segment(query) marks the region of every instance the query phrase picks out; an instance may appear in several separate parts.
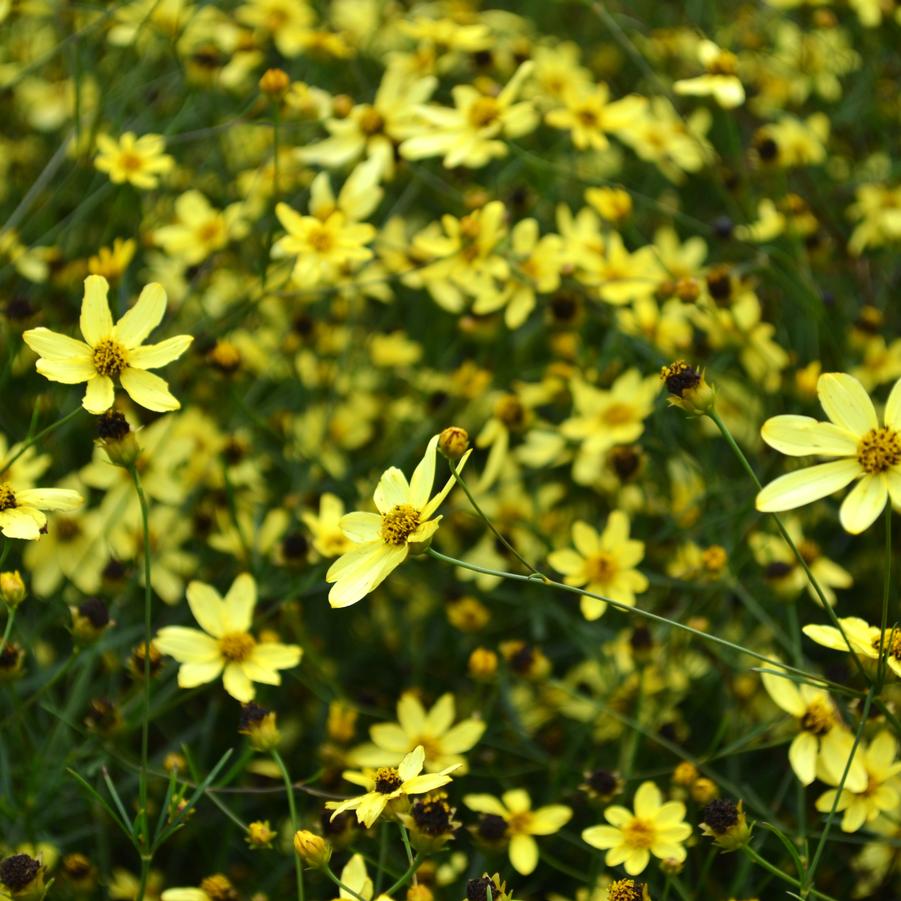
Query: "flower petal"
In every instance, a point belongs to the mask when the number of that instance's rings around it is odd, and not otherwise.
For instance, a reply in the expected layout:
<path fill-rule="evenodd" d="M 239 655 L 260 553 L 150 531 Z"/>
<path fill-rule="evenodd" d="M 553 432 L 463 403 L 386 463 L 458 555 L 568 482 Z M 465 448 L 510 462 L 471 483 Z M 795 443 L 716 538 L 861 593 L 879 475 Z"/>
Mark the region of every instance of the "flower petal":
<path fill-rule="evenodd" d="M 803 456 L 817 454 L 832 456 L 851 456 L 857 453 L 857 438 L 854 434 L 831 423 L 819 422 L 811 417 L 792 415 L 782 415 L 768 419 L 761 429 L 761 436 L 767 444 L 782 453 L 791 456 Z"/>
<path fill-rule="evenodd" d="M 157 412 L 167 412 L 180 409 L 180 402 L 169 392 L 167 383 L 160 377 L 141 369 L 128 368 L 121 373 L 120 380 L 123 387 L 135 402 L 147 409 Z"/>
<path fill-rule="evenodd" d="M 793 509 L 820 499 L 845 487 L 862 471 L 857 459 L 841 459 L 806 468 L 781 476 L 763 488 L 758 494 L 756 500 L 756 508 L 762 512 L 775 512 Z"/>
<path fill-rule="evenodd" d="M 380 513 L 388 513 L 396 506 L 409 503 L 410 497 L 410 489 L 405 476 L 398 467 L 390 467 L 381 477 L 374 493 L 374 499 L 376 506 Z"/>
<path fill-rule="evenodd" d="M 193 628 L 177 626 L 168 626 L 159 630 L 153 641 L 160 651 L 174 658 L 181 663 L 207 663 L 221 659 L 218 644 L 215 640 L 205 633 Z"/>
<path fill-rule="evenodd" d="M 129 363 L 133 367 L 144 370 L 153 369 L 164 366 L 178 358 L 185 352 L 193 341 L 193 337 L 188 335 L 180 335 L 165 340 L 156 344 L 136 347 L 130 350 L 128 355 Z"/>
<path fill-rule="evenodd" d="M 64 362 L 90 361 L 92 357 L 92 350 L 90 346 L 81 341 L 52 331 L 44 327 L 38 327 L 24 332 L 22 336 L 28 347 L 45 359 Z"/>
<path fill-rule="evenodd" d="M 243 668 L 242 664 L 232 662 L 227 665 L 223 674 L 223 683 L 227 693 L 242 703 L 247 703 L 255 697 L 255 690 L 253 684 Z"/>
<path fill-rule="evenodd" d="M 59 360 L 42 358 L 37 360 L 36 369 L 39 373 L 49 380 L 65 384 L 76 384 L 90 380 L 96 375 L 91 358 L 86 358 Z"/>
<path fill-rule="evenodd" d="M 398 774 L 402 781 L 406 782 L 411 779 L 422 771 L 424 765 L 425 755 L 424 747 L 418 744 L 415 749 L 405 755 L 398 767 Z"/>
<path fill-rule="evenodd" d="M 91 275 L 84 280 L 84 295 L 81 308 L 80 319 L 80 327 L 82 334 L 89 345 L 96 346 L 101 340 L 112 336 L 113 328 L 113 322 L 107 298 L 109 287 L 107 280 L 101 276 Z"/>
<path fill-rule="evenodd" d="M 224 664 L 222 658 L 205 662 L 188 662 L 181 665 L 178 672 L 178 685 L 183 688 L 193 688 L 216 680 L 222 672 Z"/>
<path fill-rule="evenodd" d="M 115 391 L 113 381 L 107 376 L 95 374 L 87 382 L 82 402 L 82 406 L 89 412 L 95 415 L 101 414 L 112 408 L 115 398 Z"/>
<path fill-rule="evenodd" d="M 225 614 L 224 604 L 218 593 L 211 585 L 198 581 L 191 581 L 187 587 L 186 595 L 190 609 L 195 619 L 204 631 L 215 638 L 221 638 L 229 629 Z"/>
<path fill-rule="evenodd" d="M 355 511 L 340 518 L 339 525 L 343 533 L 354 542 L 360 543 L 378 540 L 382 522 L 381 516 L 374 513 Z"/>
<path fill-rule="evenodd" d="M 165 312 L 167 301 L 166 292 L 159 283 L 151 283 L 144 288 L 135 304 L 115 325 L 115 337 L 129 350 L 138 347 L 149 334 L 160 322 Z"/>
<path fill-rule="evenodd" d="M 818 378 L 817 391 L 822 407 L 832 422 L 858 436 L 878 427 L 878 421 L 873 403 L 866 391 L 857 379 L 847 373 L 825 373 Z"/>
<path fill-rule="evenodd" d="M 70 489 L 48 488 L 37 488 L 20 490 L 16 492 L 17 502 L 22 505 L 31 506 L 48 511 L 69 511 L 77 509 L 83 505 L 84 499 L 78 492 Z"/>
<path fill-rule="evenodd" d="M 435 475 L 437 447 L 439 436 L 435 435 L 430 440 L 422 459 L 416 467 L 410 481 L 409 501 L 416 510 L 423 510 L 428 502 Z"/>
<path fill-rule="evenodd" d="M 263 667 L 274 670 L 288 669 L 298 665 L 302 656 L 302 650 L 299 646 L 270 642 L 263 642 L 255 646 L 252 657 L 253 661 Z"/>
<path fill-rule="evenodd" d="M 901 429 L 901 379 L 897 379 L 889 395 L 884 413 L 884 421 L 886 425 L 894 429 Z"/>
<path fill-rule="evenodd" d="M 515 834 L 510 841 L 509 856 L 511 863 L 516 871 L 522 875 L 530 875 L 535 869 L 538 862 L 538 845 L 531 836 L 523 834 Z"/>
<path fill-rule="evenodd" d="M 252 576 L 246 572 L 237 576 L 224 598 L 223 623 L 227 631 L 246 632 L 250 630 L 257 598 L 256 584 Z"/>
<path fill-rule="evenodd" d="M 840 520 L 844 529 L 851 534 L 859 534 L 867 529 L 875 520 L 883 510 L 888 500 L 887 479 L 881 474 L 871 474 L 863 477 L 847 496 L 840 507 Z"/>

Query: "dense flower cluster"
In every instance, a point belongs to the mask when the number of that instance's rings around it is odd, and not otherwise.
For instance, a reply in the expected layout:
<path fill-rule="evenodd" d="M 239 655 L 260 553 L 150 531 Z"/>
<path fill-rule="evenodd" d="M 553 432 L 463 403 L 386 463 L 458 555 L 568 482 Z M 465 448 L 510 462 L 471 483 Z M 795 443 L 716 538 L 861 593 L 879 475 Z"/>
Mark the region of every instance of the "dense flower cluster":
<path fill-rule="evenodd" d="M 0 0 L 0 593 L 0 899 L 475 901 L 817 898 L 901 898 L 901 641 L 894 513 L 901 510 L 901 319 L 896 301 L 901 234 L 897 85 L 901 11 L 891 0 L 767 0 L 756 4 L 340 0 L 126 0 L 108 5 Z"/>

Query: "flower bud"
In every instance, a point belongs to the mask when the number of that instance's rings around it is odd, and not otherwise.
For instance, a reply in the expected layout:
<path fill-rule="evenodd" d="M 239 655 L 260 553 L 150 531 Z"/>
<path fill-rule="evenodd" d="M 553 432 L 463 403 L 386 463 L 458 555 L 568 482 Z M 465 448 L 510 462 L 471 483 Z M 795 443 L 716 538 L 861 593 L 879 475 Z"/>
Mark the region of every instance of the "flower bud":
<path fill-rule="evenodd" d="M 27 595 L 27 591 L 23 579 L 18 571 L 9 571 L 0 573 L 0 599 L 9 608 L 14 609 L 20 605 L 25 599 Z"/>
<path fill-rule="evenodd" d="M 468 671 L 470 676 L 474 679 L 481 681 L 487 681 L 493 678 L 497 672 L 498 662 L 498 655 L 493 651 L 483 647 L 479 647 L 474 649 L 469 658 L 468 665 Z"/>
<path fill-rule="evenodd" d="M 276 713 L 254 703 L 250 702 L 242 705 L 238 732 L 249 737 L 252 748 L 258 751 L 265 752 L 275 749 L 280 742 L 281 737 L 276 722 Z"/>
<path fill-rule="evenodd" d="M 105 631 L 113 624 L 106 605 L 99 597 L 91 597 L 78 606 L 70 606 L 70 611 L 72 618 L 72 633 L 75 643 L 81 646 L 88 645 L 98 640 Z"/>
<path fill-rule="evenodd" d="M 699 416 L 707 414 L 715 407 L 716 389 L 706 382 L 703 372 L 696 369 L 682 359 L 662 368 L 661 376 L 669 393 L 669 404 L 680 407 L 688 413 Z"/>
<path fill-rule="evenodd" d="M 110 410 L 97 417 L 97 427 L 98 443 L 105 451 L 111 463 L 129 469 L 134 466 L 140 455 L 141 450 L 127 420 L 121 412 L 114 410 Z"/>
<path fill-rule="evenodd" d="M 277 837 L 277 833 L 271 829 L 269 821 L 253 821 L 248 826 L 246 840 L 251 849 L 255 850 L 260 849 L 266 849 L 270 848 L 273 840 Z"/>
<path fill-rule="evenodd" d="M 751 829 L 748 824 L 743 809 L 743 801 L 736 803 L 729 799 L 715 799 L 704 808 L 700 828 L 703 834 L 713 839 L 714 844 L 728 851 L 733 851 L 747 844 L 751 836 Z"/>
<path fill-rule="evenodd" d="M 264 93 L 274 97 L 279 96 L 285 93 L 290 85 L 290 77 L 285 71 L 279 68 L 271 68 L 266 70 L 259 81 L 259 88 Z"/>
<path fill-rule="evenodd" d="M 444 429 L 439 435 L 438 448 L 441 453 L 450 460 L 455 461 L 459 459 L 465 452 L 469 446 L 469 436 L 466 430 L 462 428 L 453 426 Z"/>
<path fill-rule="evenodd" d="M 15 854 L 0 861 L 0 883 L 11 898 L 17 901 L 39 901 L 44 898 L 47 888 L 44 883 L 44 868 L 40 859 L 31 858 L 28 854 Z"/>
<path fill-rule="evenodd" d="M 328 865 L 332 852 L 332 846 L 326 839 L 307 830 L 299 830 L 294 834 L 293 843 L 295 851 L 307 866 L 319 869 Z"/>

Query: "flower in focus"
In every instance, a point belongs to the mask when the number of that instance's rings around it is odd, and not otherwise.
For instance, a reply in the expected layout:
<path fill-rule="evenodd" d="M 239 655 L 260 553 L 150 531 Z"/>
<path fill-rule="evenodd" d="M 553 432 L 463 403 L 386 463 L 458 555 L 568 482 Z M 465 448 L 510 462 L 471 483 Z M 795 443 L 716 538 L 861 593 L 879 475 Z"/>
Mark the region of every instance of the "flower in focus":
<path fill-rule="evenodd" d="M 374 501 L 379 513 L 355 511 L 341 518 L 341 529 L 356 544 L 331 565 L 325 579 L 334 584 L 329 593 L 329 601 L 332 607 L 350 606 L 372 591 L 419 546 L 425 545 L 437 530 L 442 517 L 430 518 L 451 490 L 455 480 L 452 476 L 438 494 L 429 499 L 435 475 L 435 462 L 439 435 L 433 435 L 409 483 L 398 468 L 392 467 L 384 472 L 374 493 Z M 463 468 L 470 451 L 457 464 L 458 472 Z"/>
<path fill-rule="evenodd" d="M 783 475 L 764 487 L 757 496 L 756 509 L 765 512 L 779 512 L 796 508 L 820 499 L 845 487 L 853 481 L 858 481 L 841 505 L 840 520 L 844 529 L 851 534 L 859 534 L 868 528 L 883 510 L 890 497 L 893 504 L 901 506 L 901 378 L 896 382 L 890 394 L 881 426 L 870 397 L 858 381 L 846 373 L 825 373 L 817 381 L 818 396 L 830 422 L 822 422 L 806 416 L 784 415 L 769 418 L 760 430 L 764 441 L 779 452 L 792 456 L 820 455 L 837 459 Z"/>
<path fill-rule="evenodd" d="M 512 866 L 523 876 L 533 872 L 538 862 L 538 847 L 533 835 L 554 835 L 571 819 L 572 811 L 569 806 L 557 804 L 544 806 L 533 810 L 530 795 L 523 789 L 513 789 L 504 793 L 500 799 L 488 794 L 471 794 L 464 797 L 464 803 L 468 808 L 481 814 L 502 819 L 505 826 L 503 836 L 509 840 L 509 856 Z"/>
<path fill-rule="evenodd" d="M 366 794 L 343 801 L 328 801 L 325 806 L 333 811 L 330 820 L 334 820 L 342 811 L 355 810 L 358 821 L 369 829 L 382 814 L 390 802 L 405 799 L 410 795 L 427 793 L 450 782 L 449 774 L 458 768 L 459 764 L 453 765 L 437 773 L 427 774 L 422 773 L 425 757 L 424 748 L 420 745 L 404 756 L 397 767 L 381 767 L 377 770 L 360 772 L 346 771 L 342 774 L 346 780 L 367 789 Z"/>
<path fill-rule="evenodd" d="M 589 827 L 582 832 L 582 839 L 593 847 L 606 851 L 605 862 L 608 867 L 623 864 L 626 872 L 631 876 L 640 874 L 648 865 L 651 854 L 662 860 L 684 861 L 687 855 L 684 843 L 691 833 L 691 826 L 684 821 L 686 811 L 684 803 L 677 801 L 663 802 L 661 792 L 653 782 L 645 781 L 637 790 L 634 799 L 634 813 L 623 806 L 613 805 L 603 812 L 608 824 Z"/>
<path fill-rule="evenodd" d="M 648 586 L 648 579 L 634 567 L 644 558 L 644 542 L 629 538 L 630 523 L 628 515 L 615 509 L 610 515 L 603 532 L 599 534 L 592 526 L 582 521 L 573 524 L 572 536 L 575 549 L 566 548 L 552 552 L 548 557 L 548 563 L 564 575 L 565 584 L 586 588 L 589 592 L 605 595 L 628 605 L 634 605 L 636 593 L 644 592 Z M 581 596 L 579 604 L 586 620 L 597 620 L 606 610 L 606 603 L 600 599 Z"/>
<path fill-rule="evenodd" d="M 98 135 L 97 142 L 99 152 L 95 160 L 95 167 L 100 171 L 108 174 L 111 181 L 117 184 L 127 182 L 142 190 L 154 189 L 157 185 L 160 175 L 170 172 L 175 165 L 172 157 L 164 153 L 165 141 L 161 135 L 149 134 L 138 137 L 132 132 L 126 132 L 117 140 L 105 135 Z"/>
<path fill-rule="evenodd" d="M 300 662 L 302 651 L 298 646 L 269 642 L 259 642 L 249 633 L 257 598 L 256 585 L 251 575 L 241 574 L 235 580 L 224 599 L 209 585 L 195 580 L 188 585 L 187 598 L 192 613 L 203 631 L 189 627 L 169 626 L 160 629 L 154 641 L 160 651 L 173 657 L 179 662 L 178 685 L 183 688 L 190 688 L 213 681 L 222 674 L 224 687 L 231 696 L 245 704 L 255 697 L 253 681 L 276 686 L 282 683 L 278 670 L 292 668 Z"/>
<path fill-rule="evenodd" d="M 0 531 L 5 537 L 32 540 L 39 540 L 47 524 L 47 518 L 43 511 L 71 511 L 83 505 L 83 497 L 75 490 L 56 488 L 34 488 L 16 489 L 9 482 L 4 481 L 0 483 Z"/>
<path fill-rule="evenodd" d="M 166 412 L 180 408 L 178 400 L 170 393 L 166 381 L 147 370 L 164 366 L 181 356 L 194 339 L 186 335 L 175 336 L 153 345 L 143 345 L 143 341 L 162 319 L 167 303 L 166 293 L 158 283 L 151 283 L 144 288 L 134 306 L 114 324 L 107 299 L 109 285 L 104 277 L 92 275 L 86 278 L 79 325 L 85 342 L 54 332 L 44 327 L 30 329 L 22 334 L 26 344 L 40 356 L 36 365 L 37 371 L 50 380 L 67 384 L 87 383 L 82 404 L 89 413 L 100 414 L 112 407 L 114 400 L 114 378 L 118 377 L 122 386 L 136 403 L 152 411 Z"/>

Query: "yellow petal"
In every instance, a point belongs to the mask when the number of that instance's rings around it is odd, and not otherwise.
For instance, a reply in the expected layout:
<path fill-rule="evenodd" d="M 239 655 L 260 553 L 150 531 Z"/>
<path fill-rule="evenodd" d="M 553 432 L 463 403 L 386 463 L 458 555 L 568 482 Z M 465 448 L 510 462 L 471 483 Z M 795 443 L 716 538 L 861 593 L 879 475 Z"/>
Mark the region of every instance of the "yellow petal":
<path fill-rule="evenodd" d="M 832 422 L 858 436 L 878 427 L 878 422 L 875 409 L 869 396 L 859 381 L 852 376 L 845 373 L 825 373 L 818 378 L 817 391 L 822 407 Z"/>
<path fill-rule="evenodd" d="M 181 356 L 188 348 L 193 340 L 193 336 L 179 335 L 153 345 L 135 347 L 129 351 L 128 358 L 130 365 L 143 370 L 159 368 L 168 364 Z"/>
<path fill-rule="evenodd" d="M 144 288 L 134 306 L 115 324 L 115 337 L 128 349 L 137 348 L 160 322 L 165 312 L 167 301 L 166 293 L 161 284 L 151 283 Z"/>
<path fill-rule="evenodd" d="M 662 797 L 660 791 L 654 782 L 650 781 L 645 781 L 636 792 L 633 803 L 636 816 L 643 819 L 653 819 L 662 802 Z"/>
<path fill-rule="evenodd" d="M 452 724 L 455 716 L 455 702 L 453 694 L 449 692 L 440 697 L 430 710 L 426 716 L 424 727 L 426 733 L 431 736 L 439 736 L 445 734 Z"/>
<path fill-rule="evenodd" d="M 398 767 L 398 774 L 402 781 L 406 782 L 411 779 L 422 771 L 424 765 L 425 755 L 424 749 L 422 745 L 417 745 L 414 750 L 405 755 Z"/>
<path fill-rule="evenodd" d="M 862 471 L 856 459 L 841 459 L 806 468 L 781 476 L 763 488 L 757 495 L 756 506 L 760 512 L 776 512 L 793 509 L 820 499 L 845 487 Z"/>
<path fill-rule="evenodd" d="M 817 749 L 817 740 L 810 732 L 800 732 L 792 742 L 789 749 L 789 760 L 793 770 L 803 785 L 810 785 L 814 780 L 816 771 Z"/>
<path fill-rule="evenodd" d="M 292 668 L 300 663 L 302 656 L 302 650 L 299 646 L 270 642 L 264 642 L 255 645 L 251 659 L 257 664 L 271 670 L 278 670 Z"/>
<path fill-rule="evenodd" d="M 840 508 L 840 520 L 844 529 L 851 534 L 859 534 L 869 528 L 883 510 L 888 499 L 887 479 L 881 474 L 869 474 L 864 476 L 846 497 Z"/>
<path fill-rule="evenodd" d="M 226 691 L 237 700 L 243 703 L 247 703 L 254 699 L 255 693 L 253 684 L 245 672 L 241 664 L 233 662 L 226 665 L 223 675 L 223 683 Z"/>
<path fill-rule="evenodd" d="M 49 360 L 68 362 L 90 361 L 92 357 L 92 348 L 83 342 L 52 331 L 44 327 L 26 330 L 23 334 L 23 340 L 34 352 Z"/>
<path fill-rule="evenodd" d="M 531 835 L 551 835 L 559 831 L 572 817 L 572 810 L 568 806 L 556 804 L 542 807 L 534 811 L 530 828 Z"/>
<path fill-rule="evenodd" d="M 253 613 L 257 598 L 256 584 L 252 576 L 246 572 L 238 575 L 224 598 L 223 619 L 227 631 L 246 632 L 251 628 Z"/>
<path fill-rule="evenodd" d="M 223 662 L 220 658 L 212 661 L 183 663 L 180 667 L 178 673 L 178 685 L 183 688 L 192 688 L 217 680 L 223 669 Z"/>
<path fill-rule="evenodd" d="M 32 506 L 41 510 L 56 511 L 69 511 L 77 509 L 84 504 L 83 497 L 76 491 L 70 489 L 48 488 L 23 489 L 16 492 L 17 502 L 22 505 Z"/>
<path fill-rule="evenodd" d="M 186 594 L 189 606 L 195 619 L 204 631 L 215 638 L 221 638 L 229 629 L 225 616 L 224 605 L 219 595 L 211 585 L 198 581 L 191 581 L 187 587 Z"/>
<path fill-rule="evenodd" d="M 515 870 L 522 875 L 530 875 L 535 869 L 538 862 L 538 845 L 530 835 L 518 834 L 512 837 L 509 848 L 509 858 Z"/>
<path fill-rule="evenodd" d="M 82 402 L 82 407 L 95 416 L 105 412 L 113 406 L 115 395 L 114 385 L 111 379 L 107 376 L 96 374 L 88 380 Z"/>
<path fill-rule="evenodd" d="M 109 287 L 107 280 L 101 276 L 91 275 L 84 280 L 84 295 L 81 308 L 80 321 L 80 327 L 82 334 L 89 345 L 94 346 L 105 338 L 111 337 L 113 330 L 113 323 L 107 298 Z"/>
<path fill-rule="evenodd" d="M 339 523 L 342 532 L 353 541 L 360 543 L 378 540 L 382 522 L 381 518 L 378 514 L 366 512 L 355 511 L 342 517 Z"/>
<path fill-rule="evenodd" d="M 205 633 L 193 628 L 177 626 L 168 626 L 159 630 L 153 641 L 162 653 L 171 656 L 181 663 L 209 663 L 221 659 L 218 644 L 215 640 Z"/>
<path fill-rule="evenodd" d="M 469 794 L 464 796 L 463 801 L 467 808 L 478 813 L 488 814 L 505 818 L 510 814 L 498 798 L 488 794 Z"/>
<path fill-rule="evenodd" d="M 165 412 L 180 409 L 180 402 L 169 392 L 167 383 L 161 378 L 145 370 L 129 368 L 121 373 L 120 380 L 123 387 L 134 401 L 145 408 L 157 412 Z"/>
<path fill-rule="evenodd" d="M 76 384 L 90 380 L 96 375 L 91 358 L 86 358 L 73 360 L 37 359 L 36 368 L 39 373 L 49 380 L 66 384 Z"/>
<path fill-rule="evenodd" d="M 396 506 L 410 503 L 410 490 L 405 475 L 396 467 L 390 467 L 381 477 L 374 493 L 374 499 L 376 506 L 380 513 L 390 512 Z"/>
<path fill-rule="evenodd" d="M 435 435 L 430 440 L 423 457 L 413 472 L 410 483 L 409 501 L 415 509 L 420 510 L 424 509 L 428 501 L 435 475 L 436 457 L 439 436 Z"/>
<path fill-rule="evenodd" d="M 792 456 L 803 456 L 817 454 L 829 456 L 851 456 L 857 454 L 857 439 L 854 434 L 831 423 L 822 423 L 810 417 L 793 415 L 783 415 L 770 418 L 764 424 L 761 430 L 761 436 L 766 443 L 781 453 Z"/>
<path fill-rule="evenodd" d="M 901 379 L 897 379 L 889 395 L 884 414 L 884 421 L 887 426 L 896 429 L 901 429 Z"/>

